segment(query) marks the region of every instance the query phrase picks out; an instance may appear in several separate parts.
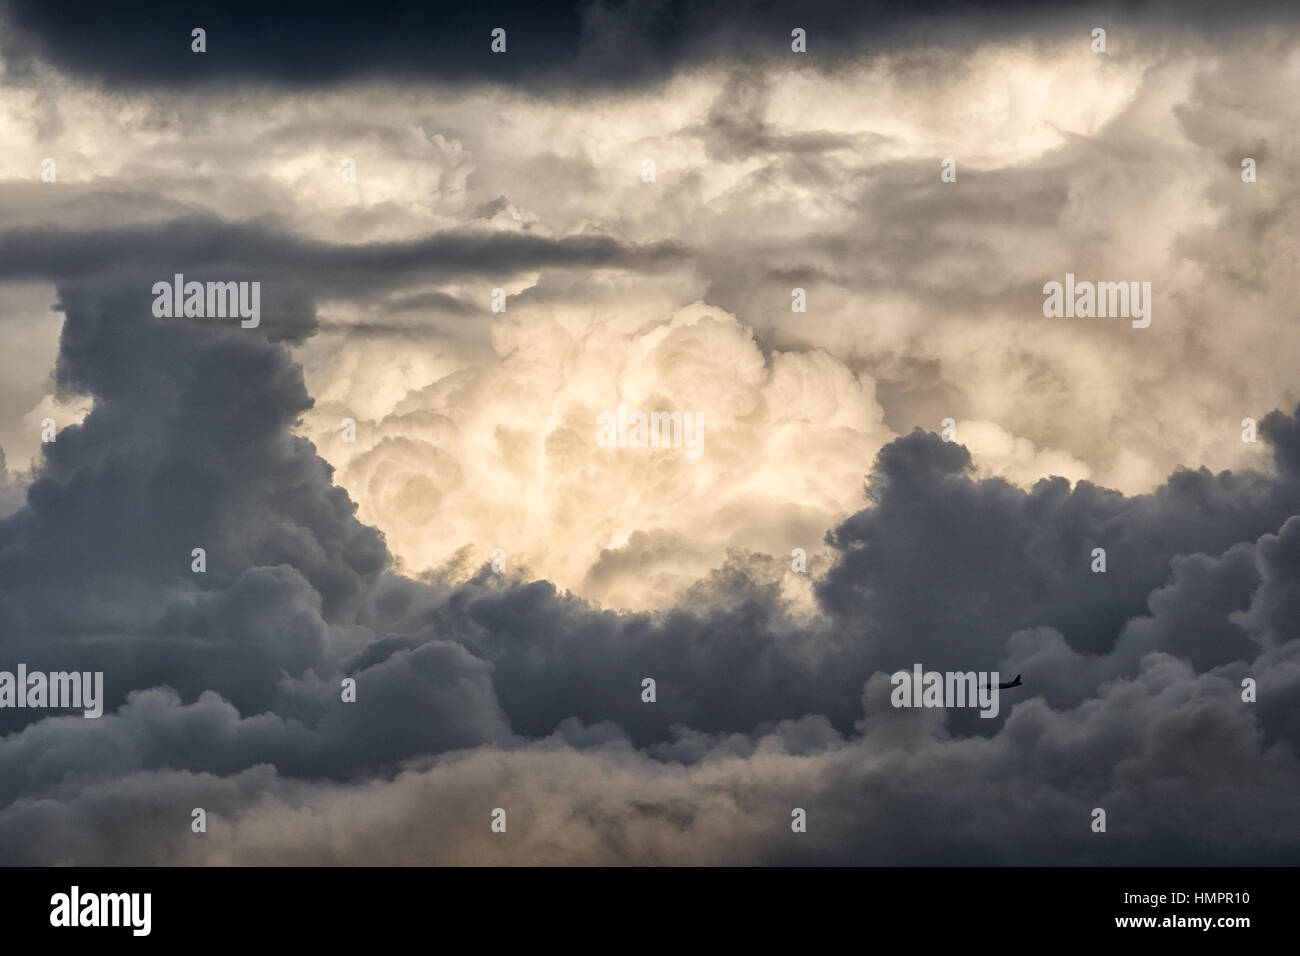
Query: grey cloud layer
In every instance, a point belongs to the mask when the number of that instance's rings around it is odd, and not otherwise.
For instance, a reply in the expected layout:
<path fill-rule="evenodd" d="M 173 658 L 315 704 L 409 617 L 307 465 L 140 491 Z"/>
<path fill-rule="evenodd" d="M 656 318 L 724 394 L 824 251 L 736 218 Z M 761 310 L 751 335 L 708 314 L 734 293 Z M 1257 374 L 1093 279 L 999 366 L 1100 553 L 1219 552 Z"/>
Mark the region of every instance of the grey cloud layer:
<path fill-rule="evenodd" d="M 115 229 L 76 231 L 54 228 L 11 229 L 0 236 L 0 278 L 42 277 L 53 280 L 79 279 L 154 262 L 161 278 L 170 279 L 167 269 L 198 266 L 212 272 L 224 269 L 251 275 L 265 267 L 278 281 L 289 285 L 310 283 L 319 296 L 360 296 L 415 280 L 467 274 L 501 275 L 529 268 L 574 266 L 649 267 L 684 256 L 686 248 L 675 242 L 663 242 L 640 248 L 603 235 L 547 237 L 515 233 L 445 233 L 414 241 L 349 245 L 327 243 L 286 234 L 261 225 L 225 223 L 212 217 L 198 217 Z"/>

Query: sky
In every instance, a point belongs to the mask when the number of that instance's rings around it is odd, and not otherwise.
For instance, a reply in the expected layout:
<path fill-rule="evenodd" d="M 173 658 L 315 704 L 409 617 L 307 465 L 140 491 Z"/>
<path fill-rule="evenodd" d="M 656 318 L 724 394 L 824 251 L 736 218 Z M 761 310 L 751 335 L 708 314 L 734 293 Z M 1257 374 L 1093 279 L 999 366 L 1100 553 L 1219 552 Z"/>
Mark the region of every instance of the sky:
<path fill-rule="evenodd" d="M 0 2 L 0 670 L 103 672 L 103 714 L 0 706 L 0 863 L 619 865 L 1288 864 L 1300 859 L 1300 372 L 1300 185 L 1300 20 L 1287 4 L 978 4 L 585 2 L 571 5 L 126 4 Z M 895 707 L 889 675 L 914 667 L 1023 675 L 989 720 L 968 709 Z M 154 284 L 185 281 L 259 283 L 261 321 L 157 315 Z M 1047 316 L 1046 283 L 1149 282 L 1146 328 L 1124 317 Z M 622 410 L 694 415 L 697 447 L 609 447 L 597 424 Z"/>

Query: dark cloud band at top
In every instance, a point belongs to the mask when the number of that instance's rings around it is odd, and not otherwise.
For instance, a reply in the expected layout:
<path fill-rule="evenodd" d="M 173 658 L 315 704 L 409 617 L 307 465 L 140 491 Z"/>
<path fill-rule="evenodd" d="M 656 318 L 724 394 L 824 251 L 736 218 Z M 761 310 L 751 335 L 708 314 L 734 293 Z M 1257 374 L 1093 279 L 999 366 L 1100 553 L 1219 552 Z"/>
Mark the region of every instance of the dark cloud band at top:
<path fill-rule="evenodd" d="M 573 91 L 656 82 L 678 67 L 721 60 L 749 63 L 790 54 L 791 28 L 806 29 L 810 62 L 828 65 L 890 49 L 925 44 L 962 46 L 990 39 L 1041 35 L 1109 23 L 1135 25 L 1155 21 L 1172 29 L 1221 32 L 1255 20 L 1268 21 L 1288 8 L 1279 2 L 1243 6 L 1206 3 L 1083 4 L 1063 11 L 1016 1 L 974 3 L 940 0 L 920 3 L 827 1 L 777 4 L 755 0 L 639 0 L 545 3 L 502 2 L 470 4 L 403 2 L 362 9 L 346 2 L 204 3 L 179 6 L 159 0 L 109 6 L 84 0 L 55 4 L 26 0 L 10 0 L 1 6 L 12 30 L 3 47 L 4 58 L 17 66 L 34 57 L 50 60 L 60 69 L 120 87 L 258 83 L 310 86 L 369 78 L 539 85 Z M 207 53 L 193 54 L 189 36 L 195 26 L 207 30 Z M 492 29 L 507 30 L 507 51 L 496 55 L 490 49 Z"/>

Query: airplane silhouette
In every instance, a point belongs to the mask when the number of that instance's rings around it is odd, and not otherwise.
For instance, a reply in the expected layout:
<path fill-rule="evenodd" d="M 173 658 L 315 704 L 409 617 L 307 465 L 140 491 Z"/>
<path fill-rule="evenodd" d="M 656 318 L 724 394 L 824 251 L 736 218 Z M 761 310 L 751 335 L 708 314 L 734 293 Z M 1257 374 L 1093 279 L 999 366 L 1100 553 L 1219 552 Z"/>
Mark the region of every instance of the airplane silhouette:
<path fill-rule="evenodd" d="M 1021 686 L 1022 682 L 1020 673 L 1014 678 L 1011 682 L 999 683 L 998 688 L 1001 690 Z M 981 687 L 987 687 L 987 685 L 981 685 Z"/>

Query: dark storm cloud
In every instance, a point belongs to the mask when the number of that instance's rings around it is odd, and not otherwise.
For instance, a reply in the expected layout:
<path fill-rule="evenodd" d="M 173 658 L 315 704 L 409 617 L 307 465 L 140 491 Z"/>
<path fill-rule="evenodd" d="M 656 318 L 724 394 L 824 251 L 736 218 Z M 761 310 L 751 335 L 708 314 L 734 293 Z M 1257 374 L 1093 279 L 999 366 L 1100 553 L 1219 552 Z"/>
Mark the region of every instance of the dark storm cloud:
<path fill-rule="evenodd" d="M 0 615 L 12 652 L 27 649 L 82 659 L 100 669 L 133 660 L 150 675 L 185 681 L 183 660 L 204 660 L 236 682 L 250 682 L 241 692 L 223 679 L 205 685 L 266 699 L 254 686 L 283 668 L 298 674 L 320 656 L 320 613 L 344 614 L 389 560 L 378 533 L 355 522 L 353 505 L 306 440 L 292 436 L 287 429 L 311 404 L 298 369 L 283 349 L 251 336 L 237 337 L 156 323 L 140 305 L 139 277 L 123 276 L 108 294 L 65 285 L 59 295 L 66 315 L 57 373 L 61 388 L 95 395 L 96 406 L 82 424 L 64 428 L 45 450 L 40 472 L 28 491 L 28 505 L 0 525 L 0 576 L 7 588 Z M 203 589 L 242 591 L 240 605 L 270 614 L 282 628 L 272 643 L 249 641 L 219 661 L 232 639 L 246 641 L 249 632 L 238 611 L 210 603 L 182 610 Z M 191 551 L 198 546 L 207 549 L 207 574 L 190 572 Z M 134 633 L 121 648 L 109 636 L 117 628 Z M 250 575 L 249 568 L 284 564 L 293 568 Z M 139 683 L 110 685 L 117 700 Z M 167 641 L 178 631 L 193 636 L 193 643 Z"/>
<path fill-rule="evenodd" d="M 1261 739 L 1250 709 L 1240 705 L 1232 681 L 1203 674 L 1168 656 L 1152 655 L 1135 679 L 1113 682 L 1085 707 L 1060 713 L 1033 699 L 1017 707 L 1004 732 L 989 740 L 952 739 L 936 713 L 899 712 L 888 704 L 888 680 L 879 674 L 866 690 L 863 736 L 847 742 L 818 719 L 785 722 L 758 736 L 680 734 L 665 764 L 631 750 L 610 727 L 567 724 L 561 734 L 509 752 L 489 747 L 439 760 L 415 762 L 401 775 L 345 784 L 285 779 L 267 765 L 224 776 L 172 770 L 91 777 L 62 785 L 55 799 L 17 801 L 0 812 L 0 838 L 14 862 L 332 864 L 507 863 L 848 863 L 926 865 L 962 863 L 1290 864 L 1300 847 L 1293 797 L 1298 770 L 1291 748 Z M 482 822 L 493 805 L 509 807 L 512 840 L 493 839 Z M 189 838 L 188 809 L 209 808 L 209 837 L 201 842 Z M 792 805 L 808 809 L 809 832 L 792 840 L 787 828 Z M 1108 835 L 1092 834 L 1087 823 L 1097 805 L 1108 811 Z"/>
<path fill-rule="evenodd" d="M 758 0 L 695 3 L 684 0 L 631 0 L 627 2 L 462 4 L 402 2 L 371 10 L 343 2 L 207 3 L 180 5 L 150 0 L 110 8 L 85 0 L 56 4 L 27 0 L 8 0 L 1 6 L 11 27 L 1 49 L 16 71 L 33 57 L 47 58 L 59 68 L 119 86 L 184 85 L 227 83 L 314 85 L 372 77 L 453 82 L 500 82 L 574 89 L 654 82 L 679 67 L 725 59 L 748 63 L 790 55 L 790 31 L 795 25 L 808 30 L 808 60 L 822 66 L 922 43 L 964 47 L 991 38 L 1038 36 L 1105 25 L 1137 27 L 1154 23 L 1172 31 L 1213 31 L 1222 35 L 1252 23 L 1267 22 L 1288 8 L 1281 2 L 1227 8 L 1218 3 L 1091 4 L 1060 10 L 1014 0 L 979 3 L 945 0 L 920 3 L 831 1 L 782 5 Z M 498 26 L 508 30 L 508 53 L 490 53 L 490 32 Z M 192 28 L 207 30 L 207 53 L 198 56 L 189 49 Z"/>
<path fill-rule="evenodd" d="M 159 323 L 140 305 L 143 273 L 126 271 L 88 285 L 66 282 L 58 288 L 65 321 L 57 372 L 61 388 L 95 395 L 95 408 L 81 424 L 62 429 L 46 450 L 26 507 L 0 523 L 0 630 L 5 667 L 105 672 L 105 731 L 79 716 L 63 720 L 38 710 L 3 710 L 5 736 L 10 799 L 57 784 L 66 774 L 181 768 L 224 774 L 270 762 L 288 775 L 339 776 L 374 771 L 413 755 L 511 739 L 493 692 L 489 664 L 431 634 L 371 661 L 348 661 L 378 635 L 362 622 L 390 560 L 379 533 L 355 520 L 353 505 L 307 440 L 290 435 L 291 426 L 312 403 L 287 349 L 254 333 L 241 335 Z M 355 678 L 361 706 L 340 716 L 342 676 Z M 206 573 L 191 571 L 191 549 L 206 549 Z M 57 736 L 60 753 L 32 761 Z"/>
<path fill-rule="evenodd" d="M 1178 471 L 1151 495 L 1132 496 L 1049 478 L 1029 490 L 972 476 L 967 450 L 918 431 L 885 446 L 872 469 L 867 506 L 829 534 L 836 562 L 817 588 L 822 613 L 808 621 L 782 601 L 783 560 L 740 554 L 663 614 L 600 612 L 543 582 L 503 579 L 486 570 L 457 588 L 393 575 L 387 550 L 309 443 L 290 430 L 312 403 L 289 349 L 257 332 L 156 321 L 148 311 L 151 264 L 169 257 L 205 275 L 259 266 L 309 320 L 315 309 L 313 270 L 375 284 L 417 273 L 442 248 L 453 266 L 495 249 L 509 262 L 621 255 L 619 246 L 522 245 L 386 244 L 383 254 L 278 238 L 257 228 L 196 221 L 85 235 L 31 231 L 0 236 L 4 275 L 53 277 L 66 318 L 56 373 L 62 389 L 94 395 L 95 410 L 48 445 L 26 506 L 0 523 L 0 650 L 5 665 L 106 672 L 106 715 L 98 720 L 6 709 L 0 748 L 0 835 L 7 861 L 129 861 L 183 857 L 169 834 L 195 805 L 277 835 L 298 800 L 332 814 L 364 792 L 406 820 L 433 782 L 465 789 L 464 808 L 507 785 L 542 818 L 551 793 L 576 793 L 582 806 L 558 824 L 600 833 L 589 859 L 636 857 L 636 833 L 663 827 L 704 848 L 749 845 L 757 859 L 780 862 L 1212 861 L 1283 858 L 1300 847 L 1290 798 L 1297 784 L 1300 532 L 1300 416 L 1272 412 L 1260 429 L 1275 451 L 1275 474 Z M 892 709 L 884 674 L 915 663 L 946 671 L 1023 665 L 1027 686 L 993 720 Z M 795 804 L 836 822 L 798 851 L 765 840 L 746 814 L 787 812 Z M 1105 858 L 1081 822 L 1097 804 L 1111 811 L 1120 846 Z M 337 852 L 336 835 L 315 832 L 294 852 L 317 862 Z M 1239 682 L 1259 679 L 1258 707 L 1239 701 Z M 1107 548 L 1108 573 L 1090 573 L 1091 548 Z M 357 703 L 340 702 L 341 678 L 356 677 Z M 207 548 L 207 573 L 189 570 L 194 546 Z M 641 702 L 642 678 L 657 680 L 657 703 Z M 711 799 L 728 804 L 732 817 L 709 815 Z M 138 834 L 130 847 L 99 831 Z M 433 756 L 471 750 L 430 770 Z M 675 787 L 705 773 L 705 788 Z"/>
<path fill-rule="evenodd" d="M 665 739 L 675 724 L 712 732 L 749 729 L 769 721 L 820 713 L 845 732 L 860 714 L 859 690 L 872 673 L 923 665 L 942 670 L 993 669 L 1005 660 L 1050 678 L 1048 647 L 1019 633 L 1036 627 L 1050 631 L 1067 661 L 1097 660 L 1076 682 L 1056 687 L 1048 696 L 1072 707 L 1106 680 L 1135 674 L 1145 653 L 1162 652 L 1190 661 L 1199 671 L 1256 658 L 1261 646 L 1240 627 L 1260 580 L 1252 548 L 1300 514 L 1300 471 L 1277 476 L 1181 471 L 1152 494 L 1129 498 L 1083 482 L 1071 489 L 1063 479 L 1044 480 L 1027 492 L 999 480 L 975 480 L 966 449 L 919 432 L 886 446 L 871 477 L 872 504 L 830 533 L 839 558 L 817 589 L 828 619 L 813 625 L 791 622 L 772 583 L 781 567 L 767 558 L 732 564 L 667 615 L 609 615 L 563 598 L 545 581 L 501 589 L 471 583 L 444 603 L 415 615 L 494 663 L 494 686 L 515 730 L 530 736 L 545 734 L 570 715 L 590 724 L 607 719 L 626 729 L 639 745 Z M 648 709 L 635 693 L 647 675 L 659 683 L 658 703 Z M 964 732 L 991 732 L 1000 721 L 955 721 Z M 1107 548 L 1108 572 L 1092 573 L 1092 548 Z M 1266 431 L 1279 435 L 1293 419 L 1278 414 Z M 729 675 L 721 694 L 717 675 Z"/>
<path fill-rule="evenodd" d="M 474 311 L 469 304 L 446 293 L 428 292 L 395 296 L 379 310 L 384 315 L 349 324 L 335 320 L 319 326 L 314 304 L 321 299 L 367 299 L 412 285 L 468 277 L 503 281 L 519 271 L 546 268 L 658 270 L 684 260 L 689 252 L 679 243 L 663 241 L 638 247 L 599 233 L 549 238 L 533 234 L 475 231 L 442 232 L 416 240 L 343 245 L 303 238 L 260 223 L 231 223 L 206 215 L 111 228 L 76 230 L 52 227 L 15 228 L 0 233 L 0 280 L 38 278 L 67 283 L 112 275 L 133 275 L 135 287 L 123 289 L 113 308 L 135 312 L 152 309 L 154 282 L 171 283 L 177 273 L 189 281 L 259 281 L 262 289 L 262 332 L 273 340 L 299 341 L 319 328 L 404 337 L 417 330 L 412 322 L 396 322 L 386 316 L 416 310 L 462 316 Z M 211 320 L 172 318 L 171 324 L 204 327 Z M 120 349 L 120 339 L 98 344 Z"/>
<path fill-rule="evenodd" d="M 108 229 L 74 231 L 51 227 L 12 229 L 0 234 L 0 279 L 41 277 L 55 281 L 83 278 L 148 265 L 158 280 L 169 280 L 175 271 L 203 269 L 207 274 L 186 277 L 200 280 L 256 277 L 259 270 L 281 282 L 311 288 L 317 298 L 359 296 L 406 283 L 457 274 L 506 275 L 518 270 L 551 266 L 650 268 L 681 258 L 687 251 L 677 243 L 665 241 L 638 248 L 606 235 L 588 234 L 550 238 L 532 234 L 460 231 L 439 233 L 417 240 L 344 245 L 308 239 L 254 223 L 228 223 L 207 215 Z"/>
<path fill-rule="evenodd" d="M 1079 652 L 1098 653 L 1110 651 L 1126 620 L 1144 613 L 1148 595 L 1168 579 L 1173 556 L 1203 553 L 1218 555 L 1239 542 L 1253 542 L 1300 512 L 1300 470 L 1283 471 L 1277 478 L 1260 474 L 1180 470 L 1151 494 L 1128 497 L 1083 481 L 1071 488 L 1065 478 L 1042 479 L 1027 492 L 998 479 L 975 481 L 970 477 L 971 461 L 966 448 L 918 430 L 883 449 L 870 486 L 875 506 L 857 513 L 828 536 L 842 555 L 818 588 L 825 607 L 849 621 L 868 616 L 880 629 L 880 640 L 907 654 L 962 647 L 962 669 L 995 652 L 1011 631 L 1039 625 L 1057 628 Z M 1106 549 L 1108 572 L 1095 574 L 1090 570 L 1093 548 Z"/>

